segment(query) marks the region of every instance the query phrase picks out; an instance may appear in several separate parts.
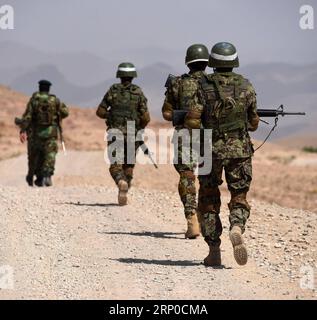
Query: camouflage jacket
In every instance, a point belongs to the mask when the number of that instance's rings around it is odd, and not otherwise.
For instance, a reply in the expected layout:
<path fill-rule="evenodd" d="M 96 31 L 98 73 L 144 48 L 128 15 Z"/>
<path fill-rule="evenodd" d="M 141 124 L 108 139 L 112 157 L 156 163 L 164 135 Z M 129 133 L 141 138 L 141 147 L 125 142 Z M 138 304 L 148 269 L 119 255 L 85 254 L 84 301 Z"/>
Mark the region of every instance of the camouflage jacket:
<path fill-rule="evenodd" d="M 60 123 L 62 119 L 66 118 L 69 114 L 67 106 L 63 103 L 54 95 L 43 92 L 35 92 L 32 96 L 28 103 L 25 111 L 22 117 L 20 127 L 22 131 L 32 132 L 32 136 L 35 138 L 56 138 L 58 134 L 58 128 Z"/>
<path fill-rule="evenodd" d="M 119 129 L 125 133 L 127 121 L 135 121 L 136 128 L 137 130 L 144 129 L 150 121 L 150 116 L 147 105 L 147 100 L 142 91 L 141 88 L 134 84 L 125 85 L 121 84 L 113 84 L 105 95 L 96 112 L 97 116 L 103 119 L 106 119 L 107 129 L 114 128 Z"/>
<path fill-rule="evenodd" d="M 255 131 L 258 126 L 259 118 L 257 114 L 256 92 L 250 82 L 242 76 L 232 72 L 225 73 L 215 73 L 210 75 L 202 81 L 201 86 L 202 94 L 204 98 L 203 106 L 193 106 L 190 110 L 185 119 L 185 126 L 189 128 L 198 128 L 202 125 L 204 128 L 213 130 L 213 157 L 217 159 L 236 158 L 243 158 L 250 157 L 254 152 L 251 140 L 248 131 Z"/>
<path fill-rule="evenodd" d="M 205 72 L 201 71 L 197 71 L 195 72 L 191 72 L 175 78 L 171 82 L 165 93 L 165 100 L 162 108 L 162 112 L 163 118 L 167 121 L 172 121 L 173 114 L 173 110 L 181 110 L 202 109 L 202 101 L 199 95 L 200 82 L 202 78 L 207 76 Z M 184 126 L 179 126 L 175 129 L 180 129 L 184 128 Z"/>

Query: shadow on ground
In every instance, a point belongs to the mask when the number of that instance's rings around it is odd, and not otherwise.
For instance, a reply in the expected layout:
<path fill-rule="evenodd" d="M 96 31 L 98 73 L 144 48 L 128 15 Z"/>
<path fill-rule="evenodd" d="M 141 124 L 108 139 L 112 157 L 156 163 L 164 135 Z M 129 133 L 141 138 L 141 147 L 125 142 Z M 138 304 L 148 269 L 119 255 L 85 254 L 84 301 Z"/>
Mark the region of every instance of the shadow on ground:
<path fill-rule="evenodd" d="M 60 203 L 58 204 L 67 205 L 81 206 L 96 207 L 116 207 L 120 205 L 116 203 L 104 203 L 106 204 L 98 203 L 88 203 L 72 202 L 66 202 L 64 203 Z"/>
<path fill-rule="evenodd" d="M 185 240 L 184 237 L 184 233 L 163 232 L 147 232 L 149 231 L 141 232 L 102 232 L 101 230 L 100 234 L 117 235 L 125 235 L 140 236 L 144 236 L 158 238 L 172 239 Z"/>
<path fill-rule="evenodd" d="M 204 266 L 202 261 L 198 261 L 192 260 L 194 261 L 184 260 L 162 260 L 148 259 L 128 258 L 121 258 L 117 259 L 108 259 L 110 260 L 117 261 L 122 263 L 131 264 L 144 264 L 153 265 L 151 264 L 166 266 L 174 266 L 189 267 L 200 266 Z M 232 269 L 231 267 L 227 267 L 223 265 L 222 265 L 215 267 L 211 267 L 214 269 Z"/>
<path fill-rule="evenodd" d="M 153 264 L 157 265 L 170 266 L 198 266 L 202 265 L 202 263 L 198 261 L 178 260 L 163 260 L 147 259 L 127 258 L 121 258 L 117 259 L 109 259 L 111 260 L 120 261 L 118 262 L 129 264 L 137 264 L 135 263 L 142 264 L 147 264 L 151 265 Z"/>

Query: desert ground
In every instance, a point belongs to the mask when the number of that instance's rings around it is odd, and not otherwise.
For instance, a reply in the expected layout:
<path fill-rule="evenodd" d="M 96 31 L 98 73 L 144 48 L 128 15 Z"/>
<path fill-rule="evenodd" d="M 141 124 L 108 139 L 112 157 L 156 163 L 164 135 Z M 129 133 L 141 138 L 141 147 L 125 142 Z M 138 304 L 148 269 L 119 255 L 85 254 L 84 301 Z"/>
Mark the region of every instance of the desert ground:
<path fill-rule="evenodd" d="M 242 267 L 235 263 L 228 235 L 228 195 L 225 182 L 222 188 L 222 204 L 221 215 L 224 226 L 222 241 L 222 253 L 223 265 L 218 268 L 205 268 L 201 262 L 209 250 L 202 237 L 195 240 L 184 240 L 186 225 L 177 191 L 178 177 L 172 165 L 160 165 L 158 170 L 151 165 L 137 165 L 133 186 L 129 194 L 129 205 L 124 207 L 117 206 L 117 191 L 104 160 L 104 123 L 96 118 L 93 110 L 71 109 L 71 117 L 63 123 L 68 152 L 65 157 L 62 152 L 58 154 L 54 186 L 50 188 L 28 187 L 24 181 L 27 168 L 26 147 L 18 142 L 18 132 L 13 123 L 14 117 L 22 114 L 27 98 L 4 87 L 0 87 L 0 183 L 0 266 L 11 266 L 13 281 L 12 288 L 0 288 L 0 299 L 223 299 L 316 299 L 316 284 L 313 277 L 316 273 L 317 155 L 303 152 L 297 145 L 268 143 L 254 155 L 254 177 L 249 197 L 252 210 L 245 235 L 250 258 L 247 265 Z M 152 128 L 156 130 L 163 125 L 154 120 Z"/>

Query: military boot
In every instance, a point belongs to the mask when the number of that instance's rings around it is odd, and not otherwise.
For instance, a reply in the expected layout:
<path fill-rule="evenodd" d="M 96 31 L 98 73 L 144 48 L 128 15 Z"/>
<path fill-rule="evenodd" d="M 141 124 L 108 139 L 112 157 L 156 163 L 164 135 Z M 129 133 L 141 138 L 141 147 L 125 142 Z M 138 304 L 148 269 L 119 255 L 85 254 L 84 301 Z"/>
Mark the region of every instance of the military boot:
<path fill-rule="evenodd" d="M 41 187 L 45 186 L 44 185 L 43 181 L 43 177 L 39 176 L 38 176 L 34 182 L 36 186 Z"/>
<path fill-rule="evenodd" d="M 49 187 L 53 185 L 52 182 L 51 176 L 47 176 L 43 178 L 43 184 L 44 186 Z"/>
<path fill-rule="evenodd" d="M 231 242 L 233 246 L 234 253 L 234 257 L 236 261 L 239 265 L 244 265 L 247 263 L 248 257 L 247 250 L 243 240 L 241 227 L 237 226 L 233 226 L 231 230 L 229 235 Z"/>
<path fill-rule="evenodd" d="M 128 183 L 124 180 L 120 180 L 118 183 L 119 192 L 118 197 L 118 202 L 120 206 L 128 205 L 127 204 L 127 197 L 129 186 L 128 188 Z"/>
<path fill-rule="evenodd" d="M 220 266 L 221 264 L 221 256 L 220 245 L 209 245 L 209 252 L 208 256 L 204 259 L 204 265 L 207 266 Z"/>
<path fill-rule="evenodd" d="M 187 230 L 185 234 L 185 238 L 188 239 L 196 239 L 200 234 L 200 227 L 197 216 L 196 212 L 192 212 L 194 213 L 189 214 L 186 216 L 187 224 Z"/>
<path fill-rule="evenodd" d="M 29 186 L 33 186 L 33 176 L 31 175 L 27 175 L 26 177 L 26 181 Z"/>

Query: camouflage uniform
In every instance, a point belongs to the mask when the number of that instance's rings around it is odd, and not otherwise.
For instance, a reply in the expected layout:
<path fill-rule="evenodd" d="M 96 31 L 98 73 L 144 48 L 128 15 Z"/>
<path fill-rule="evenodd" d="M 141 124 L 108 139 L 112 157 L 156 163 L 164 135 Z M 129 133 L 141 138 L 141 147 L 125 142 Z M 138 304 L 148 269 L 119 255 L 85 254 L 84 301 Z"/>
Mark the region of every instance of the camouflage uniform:
<path fill-rule="evenodd" d="M 206 76 L 205 72 L 209 59 L 209 53 L 207 47 L 202 44 L 194 44 L 187 48 L 185 59 L 185 63 L 189 69 L 189 73 L 178 77 L 169 77 L 165 85 L 167 89 L 165 95 L 165 100 L 162 109 L 163 118 L 167 121 L 173 121 L 173 116 L 177 116 L 177 113 L 184 113 L 190 110 L 194 105 L 198 106 L 201 102 L 199 95 L 199 84 L 201 79 Z M 175 127 L 173 139 L 174 147 L 174 166 L 180 177 L 178 187 L 179 195 L 184 207 L 184 212 L 187 223 L 187 230 L 185 234 L 185 238 L 194 239 L 200 235 L 200 228 L 198 220 L 197 211 L 195 176 L 194 172 L 197 166 L 195 154 L 193 152 L 193 147 L 195 142 L 189 134 L 190 133 L 181 120 L 173 123 Z"/>
<path fill-rule="evenodd" d="M 124 139 L 125 147 L 123 164 L 117 163 L 117 162 L 110 165 L 110 173 L 114 181 L 118 184 L 120 180 L 126 181 L 130 188 L 133 177 L 133 170 L 136 164 L 127 164 L 127 156 L 126 147 L 129 142 L 127 138 L 127 121 L 135 121 L 135 125 L 136 131 L 143 129 L 146 127 L 150 120 L 147 104 L 147 100 L 142 91 L 137 85 L 130 83 L 126 85 L 122 84 L 114 84 L 105 95 L 96 112 L 97 116 L 103 119 L 106 119 L 107 129 L 119 129 L 124 135 Z M 140 145 L 140 142 L 135 142 L 135 152 Z M 108 141 L 109 146 L 112 142 Z M 114 151 L 113 156 L 116 155 Z"/>
<path fill-rule="evenodd" d="M 25 131 L 28 133 L 28 151 L 29 173 L 31 175 L 35 174 L 39 177 L 49 177 L 54 174 L 56 154 L 57 154 L 58 148 L 57 142 L 59 121 L 62 119 L 67 117 L 69 113 L 65 104 L 61 102 L 57 97 L 46 92 L 35 92 L 32 96 L 22 117 L 22 123 L 20 126 L 22 132 Z"/>
<path fill-rule="evenodd" d="M 203 219 L 202 232 L 208 245 L 220 245 L 220 237 L 222 233 L 222 224 L 219 216 L 221 203 L 219 187 L 222 183 L 222 172 L 225 171 L 225 176 L 231 196 L 231 200 L 229 204 L 230 215 L 229 219 L 231 228 L 236 225 L 240 227 L 243 233 L 250 211 L 250 207 L 246 199 L 252 178 L 252 172 L 251 157 L 254 151 L 248 132 L 256 130 L 259 120 L 257 114 L 256 94 L 250 82 L 242 76 L 232 72 L 217 72 L 203 79 L 201 87 L 205 102 L 203 108 L 194 104 L 184 121 L 188 128 L 197 128 L 202 124 L 204 128 L 213 130 L 212 170 L 210 174 L 199 177 L 200 184 L 198 209 Z"/>
<path fill-rule="evenodd" d="M 194 162 L 191 148 L 183 146 L 181 139 L 178 138 L 178 134 L 181 130 L 185 128 L 183 124 L 175 127 L 175 131 L 173 141 L 178 140 L 177 146 L 177 150 L 174 150 L 174 166 L 180 176 L 178 188 L 179 194 L 184 207 L 185 216 L 187 217 L 195 212 L 197 207 L 196 196 L 195 177 L 194 173 L 196 166 Z M 189 110 L 194 106 L 201 106 L 201 103 L 197 94 L 199 89 L 199 82 L 206 74 L 202 71 L 195 71 L 172 80 L 168 88 L 167 88 L 165 101 L 162 110 L 163 116 L 166 120 L 170 120 L 173 110 Z M 190 162 L 187 163 L 182 163 L 182 155 L 186 155 Z"/>
<path fill-rule="evenodd" d="M 27 147 L 28 165 L 28 171 L 27 176 L 31 178 L 30 179 L 34 177 L 34 175 L 37 175 L 36 168 L 35 160 L 36 154 L 33 145 L 34 145 L 33 140 L 34 140 L 32 136 L 32 130 L 33 129 L 29 128 L 26 133 L 27 133 Z"/>

